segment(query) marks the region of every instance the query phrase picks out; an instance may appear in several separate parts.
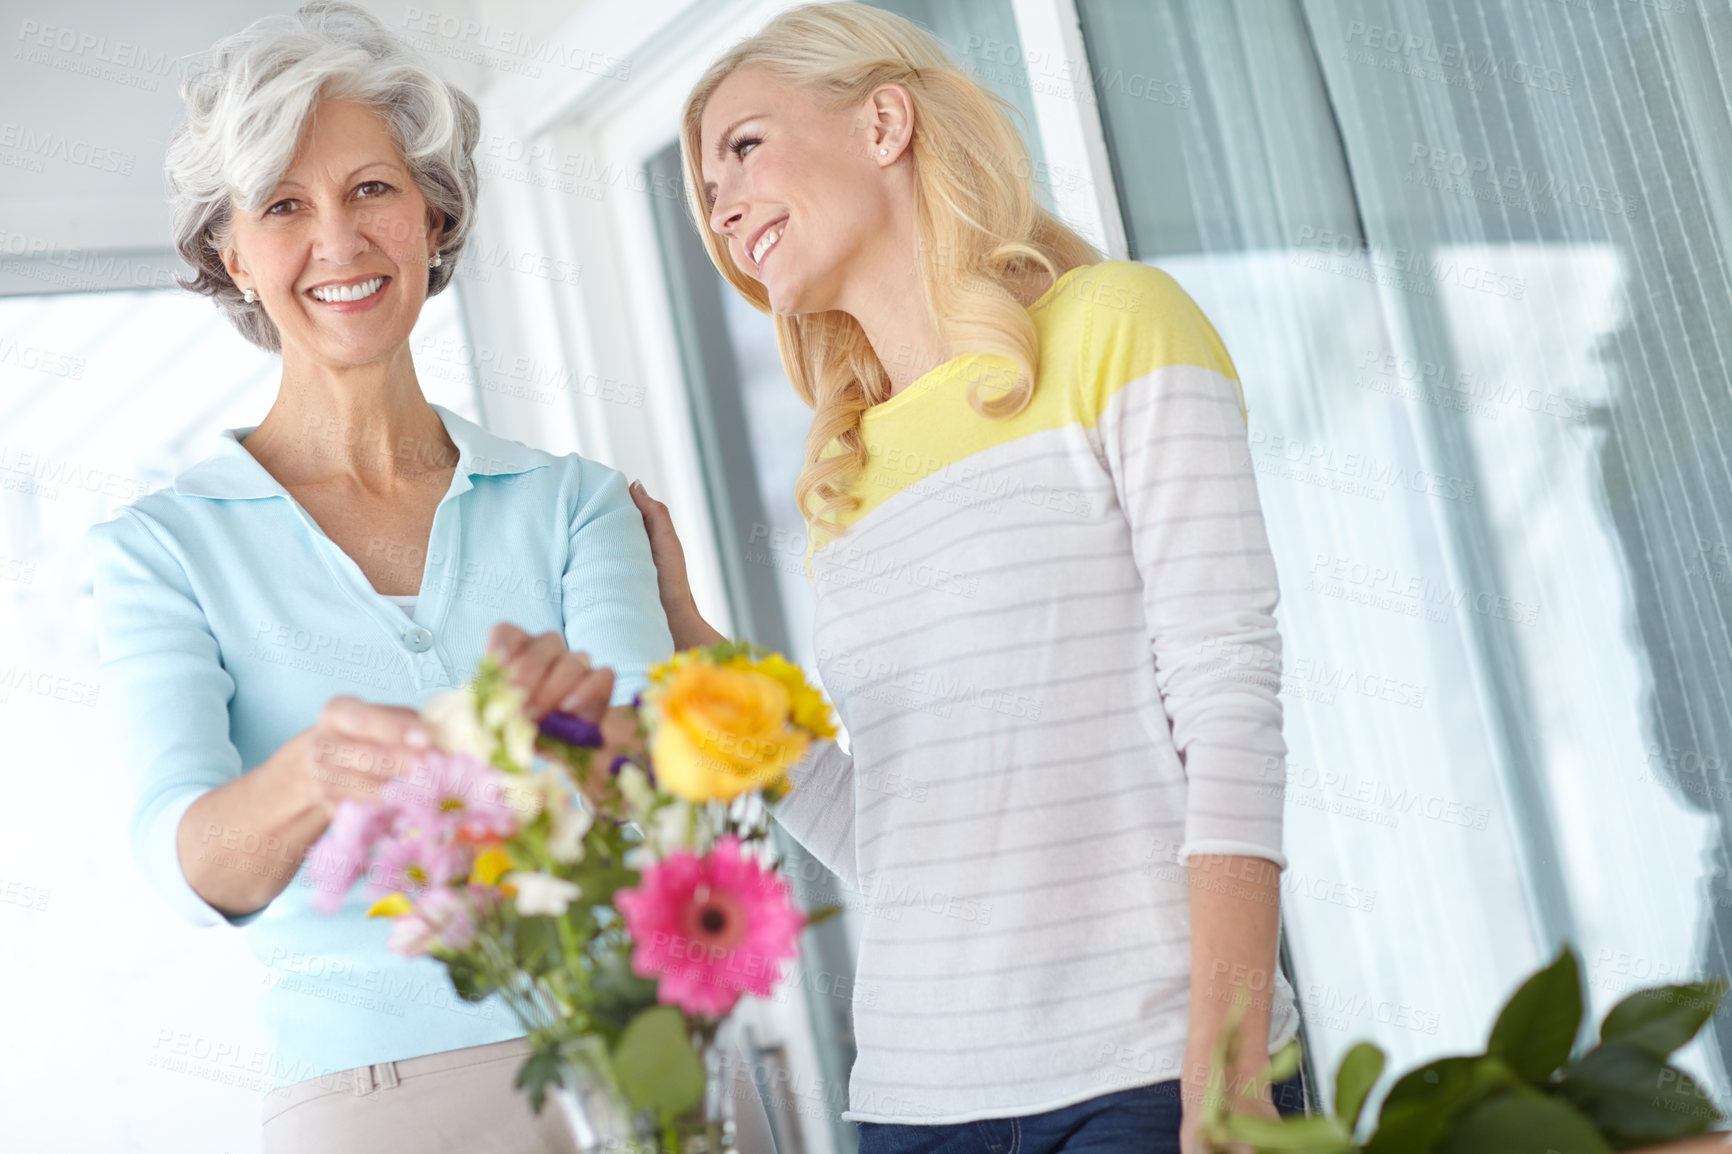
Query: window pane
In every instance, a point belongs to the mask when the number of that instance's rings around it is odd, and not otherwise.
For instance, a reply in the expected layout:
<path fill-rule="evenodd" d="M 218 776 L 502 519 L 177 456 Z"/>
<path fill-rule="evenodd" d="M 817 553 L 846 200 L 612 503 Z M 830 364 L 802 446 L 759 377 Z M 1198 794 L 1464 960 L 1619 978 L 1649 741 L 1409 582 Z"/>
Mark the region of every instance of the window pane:
<path fill-rule="evenodd" d="M 1037 132 L 1030 86 L 1043 81 L 1039 68 L 1033 68 L 1021 43 L 1013 7 L 1009 0 L 868 0 L 873 6 L 899 14 L 931 31 L 969 74 L 1012 107 L 1012 118 L 1027 142 L 1042 202 L 1051 208 L 1042 146 Z"/>
<path fill-rule="evenodd" d="M 1567 937 L 1583 956 L 1596 1020 L 1625 987 L 1724 967 L 1695 947 L 1722 909 L 1704 883 L 1727 876 L 1702 768 L 1724 766 L 1727 686 L 1727 470 L 1715 429 L 1726 426 L 1727 285 L 1720 263 L 1727 146 L 1724 100 L 1711 82 L 1727 33 L 1693 29 L 1694 70 L 1661 26 L 1684 18 L 1633 5 L 1587 11 L 1568 5 L 1080 0 L 1079 5 L 1134 256 L 1167 269 L 1198 299 L 1232 352 L 1248 398 L 1251 451 L 1283 585 L 1289 868 L 1283 909 L 1316 1068 L 1329 1072 L 1350 1043 L 1371 1036 L 1390 1051 L 1392 1073 L 1437 1053 L 1477 1050 L 1508 989 Z M 1668 761 L 1695 778 L 1695 800 L 1668 780 Z"/>
<path fill-rule="evenodd" d="M 1389 293 L 1398 372 L 1377 378 L 1398 388 L 1384 399 L 1409 413 L 1428 452 L 1477 483 L 1477 500 L 1456 508 L 1453 545 L 1471 578 L 1533 609 L 1530 626 L 1480 618 L 1479 652 L 1505 723 L 1508 773 L 1540 799 L 1568 894 L 1548 927 L 1578 944 L 1594 1021 L 1630 988 L 1706 973 L 1727 976 L 1732 924 L 1725 837 L 1732 730 L 1732 468 L 1728 349 L 1732 347 L 1732 288 L 1727 277 L 1727 168 L 1732 159 L 1723 76 L 1732 57 L 1732 13 L 1723 4 L 1573 4 L 1401 2 L 1307 4 L 1349 157 L 1374 264 L 1398 264 L 1408 287 Z M 1687 1060 L 1725 1097 L 1723 1063 L 1732 1040 L 1723 1006 L 1717 1030 L 1692 1047 Z M 1436 386 L 1409 390 L 1402 365 L 1435 366 Z"/>
<path fill-rule="evenodd" d="M 179 292 L 131 291 L 0 298 L 0 690 L 0 734 L 4 734 L 7 802 L 0 809 L 0 938 L 6 944 L 8 984 L 29 995 L 8 998 L 0 1079 L 7 1087 L 6 1147 L 23 1150 L 257 1150 L 260 1096 L 273 1061 L 251 1016 L 261 972 L 239 933 L 211 933 L 179 924 L 136 868 L 126 842 L 131 789 L 103 728 L 89 579 L 82 554 L 86 529 L 208 455 L 217 429 L 257 424 L 273 403 L 281 362 L 244 342 L 207 301 Z M 418 350 L 462 342 L 455 291 L 429 299 L 412 338 L 425 394 L 470 419 L 478 419 L 468 376 L 425 363 Z M 67 1029 L 69 1007 L 90 1029 Z"/>

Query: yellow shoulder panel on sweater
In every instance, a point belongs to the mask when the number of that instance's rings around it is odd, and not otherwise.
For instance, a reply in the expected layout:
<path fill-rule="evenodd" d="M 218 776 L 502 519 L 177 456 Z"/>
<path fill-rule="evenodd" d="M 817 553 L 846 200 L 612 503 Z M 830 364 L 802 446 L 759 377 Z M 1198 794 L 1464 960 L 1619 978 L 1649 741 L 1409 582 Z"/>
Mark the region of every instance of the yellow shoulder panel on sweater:
<path fill-rule="evenodd" d="M 994 385 L 1009 373 L 1008 363 L 997 357 L 965 355 L 940 365 L 885 402 L 866 410 L 861 421 L 869 460 L 851 487 L 861 505 L 841 518 L 844 526 L 855 524 L 904 489 L 984 451 L 1030 435 L 1073 425 L 1092 427 L 1120 388 L 1162 367 L 1185 364 L 1208 368 L 1238 382 L 1236 371 L 1217 333 L 1195 303 L 1168 273 L 1147 265 L 1126 260 L 1070 269 L 1030 308 L 1040 343 L 1036 386 L 1029 404 L 1015 416 L 994 419 L 977 413 L 969 403 L 971 389 L 990 399 Z M 832 539 L 828 534 L 813 533 L 808 558 Z"/>

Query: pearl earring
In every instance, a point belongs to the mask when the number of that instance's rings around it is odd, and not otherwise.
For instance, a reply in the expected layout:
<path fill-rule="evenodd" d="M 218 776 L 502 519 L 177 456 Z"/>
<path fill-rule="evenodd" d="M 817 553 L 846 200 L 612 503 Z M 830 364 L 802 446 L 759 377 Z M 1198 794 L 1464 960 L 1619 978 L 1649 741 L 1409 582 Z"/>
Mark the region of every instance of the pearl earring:
<path fill-rule="evenodd" d="M 243 299 L 246 303 L 251 304 L 256 303 L 258 298 L 255 290 L 250 287 L 243 289 Z"/>
<path fill-rule="evenodd" d="M 879 156 L 884 157 L 888 155 L 888 151 L 887 147 L 881 147 L 879 150 Z"/>
<path fill-rule="evenodd" d="M 436 253 L 430 259 L 428 263 L 430 268 L 436 268 L 442 266 L 442 254 Z"/>

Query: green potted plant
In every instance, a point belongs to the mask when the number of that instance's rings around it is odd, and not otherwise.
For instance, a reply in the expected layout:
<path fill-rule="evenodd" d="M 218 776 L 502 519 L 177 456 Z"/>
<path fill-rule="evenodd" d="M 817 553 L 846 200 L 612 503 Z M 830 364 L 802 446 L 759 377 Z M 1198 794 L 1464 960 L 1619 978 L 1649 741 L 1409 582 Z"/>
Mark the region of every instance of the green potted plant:
<path fill-rule="evenodd" d="M 1218 1150 L 1239 1142 L 1263 1154 L 1595 1154 L 1644 1148 L 1703 1134 L 1723 1116 L 1699 1085 L 1667 1060 L 1710 1018 L 1727 986 L 1719 980 L 1639 990 L 1617 1003 L 1601 1022 L 1597 1043 L 1580 1054 L 1572 1054 L 1584 1011 L 1578 960 L 1567 945 L 1553 962 L 1526 980 L 1499 1013 L 1483 1054 L 1439 1058 L 1401 1076 L 1383 1100 L 1375 1125 L 1363 1140 L 1356 1139 L 1365 1102 L 1384 1071 L 1386 1056 L 1378 1046 L 1362 1041 L 1346 1053 L 1336 1073 L 1335 1113 L 1276 1121 L 1234 1111 L 1235 1101 L 1254 1092 L 1254 1085 L 1229 1094 L 1224 1071 L 1232 1067 L 1241 1007 L 1235 1007 L 1212 1060 L 1203 1135 Z M 1260 1077 L 1266 1081 L 1283 1081 L 1298 1067 L 1297 1043 L 1284 1047 Z"/>

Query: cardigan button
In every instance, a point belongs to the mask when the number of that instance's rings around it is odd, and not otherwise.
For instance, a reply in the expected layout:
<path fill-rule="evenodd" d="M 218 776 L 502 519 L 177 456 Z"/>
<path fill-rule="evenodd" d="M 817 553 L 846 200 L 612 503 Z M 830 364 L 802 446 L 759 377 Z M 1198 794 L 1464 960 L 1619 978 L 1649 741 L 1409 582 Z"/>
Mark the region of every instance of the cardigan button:
<path fill-rule="evenodd" d="M 403 632 L 403 640 L 410 650 L 417 653 L 425 652 L 433 646 L 433 638 L 431 632 L 422 626 L 415 626 Z"/>

